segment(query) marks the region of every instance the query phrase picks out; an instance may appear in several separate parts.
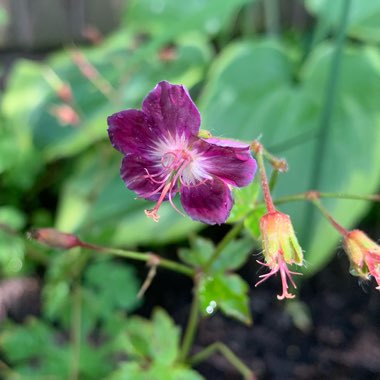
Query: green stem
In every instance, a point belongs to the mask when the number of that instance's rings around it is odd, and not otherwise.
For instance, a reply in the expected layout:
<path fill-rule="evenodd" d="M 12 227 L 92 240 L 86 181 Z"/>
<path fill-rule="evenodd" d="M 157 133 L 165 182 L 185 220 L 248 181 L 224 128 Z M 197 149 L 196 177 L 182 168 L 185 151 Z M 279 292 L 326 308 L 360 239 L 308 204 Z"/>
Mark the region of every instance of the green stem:
<path fill-rule="evenodd" d="M 242 375 L 245 380 L 254 380 L 257 378 L 252 371 L 231 351 L 231 349 L 224 344 L 220 342 L 215 342 L 190 358 L 189 363 L 191 366 L 195 366 L 208 358 L 212 355 L 217 352 L 221 353 L 234 368 L 236 368 L 238 372 Z"/>
<path fill-rule="evenodd" d="M 187 266 L 176 262 L 171 260 L 161 258 L 157 255 L 150 253 L 143 253 L 120 249 L 109 247 L 100 246 L 82 242 L 80 247 L 93 250 L 100 253 L 109 253 L 121 257 L 125 258 L 139 261 L 148 262 L 154 258 L 158 259 L 158 266 L 180 273 L 190 277 L 194 277 L 194 270 Z"/>
<path fill-rule="evenodd" d="M 197 329 L 199 320 L 199 286 L 198 288 L 199 279 L 196 279 L 194 284 L 192 304 L 191 305 L 189 317 L 181 348 L 179 356 L 179 361 L 184 362 L 187 358 L 196 334 Z"/>
<path fill-rule="evenodd" d="M 317 142 L 313 156 L 313 160 L 314 166 L 311 171 L 312 175 L 310 179 L 310 188 L 318 188 L 320 184 L 320 179 L 323 167 L 322 166 L 323 161 L 319 157 L 324 157 L 329 135 L 329 129 L 331 124 L 332 116 L 337 96 L 338 82 L 341 64 L 343 48 L 345 37 L 350 6 L 350 0 L 344 0 L 342 7 L 340 18 L 340 23 L 336 42 L 336 46 L 332 60 L 326 87 L 325 91 L 324 102 L 319 122 L 319 126 L 318 130 L 319 138 Z M 306 242 L 310 239 L 314 223 L 314 213 L 312 207 L 307 207 L 306 212 L 305 219 L 307 218 L 310 228 L 307 229 L 308 233 L 306 237 Z"/>
<path fill-rule="evenodd" d="M 320 199 L 312 199 L 311 201 L 319 210 L 322 214 L 330 223 L 342 236 L 345 236 L 350 232 L 347 230 L 338 223 L 335 220 L 328 211 L 324 208 L 319 200 Z"/>
<path fill-rule="evenodd" d="M 76 280 L 74 284 L 74 288 L 72 296 L 72 303 L 71 332 L 72 353 L 70 373 L 70 380 L 78 380 L 79 378 L 80 349 L 81 345 L 81 314 L 82 310 L 81 299 L 81 291 L 80 284 Z"/>
<path fill-rule="evenodd" d="M 324 192 L 317 192 L 317 198 L 333 198 L 337 199 L 356 200 L 371 201 L 380 202 L 380 194 L 370 195 L 360 195 L 344 193 Z M 310 199 L 310 192 L 301 193 L 282 197 L 280 197 L 274 200 L 274 203 L 277 205 L 295 201 L 301 201 Z"/>
<path fill-rule="evenodd" d="M 204 267 L 204 272 L 207 273 L 210 269 L 212 265 L 217 259 L 223 251 L 228 244 L 239 234 L 243 227 L 243 221 L 239 221 L 241 222 L 236 223 L 232 228 L 223 238 L 218 244 L 215 249 L 211 257 L 207 263 Z"/>
<path fill-rule="evenodd" d="M 273 190 L 277 182 L 279 173 L 279 170 L 275 169 L 273 169 L 273 170 L 270 177 L 269 183 L 269 187 L 270 191 L 274 191 Z"/>
<path fill-rule="evenodd" d="M 264 9 L 264 13 L 267 31 L 268 36 L 272 37 L 274 36 L 278 36 L 280 28 L 279 25 L 279 18 L 278 1 L 276 0 L 263 0 Z"/>

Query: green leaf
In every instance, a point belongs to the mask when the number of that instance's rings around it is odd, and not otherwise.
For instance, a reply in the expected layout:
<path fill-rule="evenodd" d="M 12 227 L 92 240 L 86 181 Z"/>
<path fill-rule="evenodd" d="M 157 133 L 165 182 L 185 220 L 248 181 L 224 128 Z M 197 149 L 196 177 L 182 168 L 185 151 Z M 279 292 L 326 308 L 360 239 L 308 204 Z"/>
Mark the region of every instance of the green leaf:
<path fill-rule="evenodd" d="M 180 332 L 166 312 L 160 309 L 156 309 L 153 313 L 151 322 L 142 318 L 134 316 L 128 320 L 125 335 L 120 338 L 119 344 L 131 358 L 143 364 L 148 361 L 151 362 L 159 363 L 168 368 L 174 365 L 178 355 Z"/>
<path fill-rule="evenodd" d="M 235 202 L 228 220 L 228 222 L 233 223 L 242 219 L 251 211 L 255 209 L 255 203 L 259 194 L 260 188 L 260 184 L 259 175 L 256 175 L 255 179 L 250 185 L 243 188 L 234 188 L 233 190 L 234 198 Z"/>
<path fill-rule="evenodd" d="M 93 302 L 96 302 L 96 307 L 100 315 L 106 317 L 116 309 L 121 309 L 127 311 L 132 311 L 139 303 L 137 296 L 139 288 L 139 284 L 137 280 L 136 275 L 132 267 L 125 264 L 115 262 L 109 260 L 105 261 L 97 261 L 90 264 L 86 269 L 84 277 L 86 286 L 92 289 L 96 296 Z"/>
<path fill-rule="evenodd" d="M 222 3 L 217 0 L 210 0 L 206 2 L 200 0 L 196 0 L 186 3 L 173 0 L 169 0 L 158 2 L 154 0 L 133 0 L 129 7 L 127 22 L 128 26 L 141 32 L 150 32 L 157 38 L 164 36 L 169 40 L 183 34 L 194 31 L 201 31 L 208 34 L 213 34 L 217 33 L 230 17 L 234 15 L 238 8 L 251 0 L 232 0 Z M 166 27 L 170 24 L 170 28 Z"/>
<path fill-rule="evenodd" d="M 175 326 L 172 320 L 168 315 L 168 314 L 161 309 L 156 309 L 153 314 L 152 322 L 153 324 L 153 332 L 151 344 L 151 350 L 154 360 L 159 363 L 166 365 L 172 365 L 177 359 L 180 335 L 180 331 L 178 327 Z"/>
<path fill-rule="evenodd" d="M 202 380 L 203 377 L 193 370 L 187 368 L 183 366 L 178 365 L 174 367 L 168 367 L 163 364 L 159 363 L 154 363 L 148 368 L 140 366 L 135 362 L 131 362 L 127 363 L 123 363 L 118 370 L 115 371 L 111 376 L 107 377 L 107 380 L 180 380 Z"/>
<path fill-rule="evenodd" d="M 313 173 L 316 147 L 319 136 L 320 117 L 324 101 L 327 74 L 330 68 L 332 53 L 331 46 L 320 46 L 308 59 L 301 71 L 300 82 L 296 84 L 292 81 L 293 63 L 283 47 L 274 42 L 244 42 L 233 45 L 222 53 L 211 70 L 210 80 L 202 97 L 203 127 L 214 134 L 246 140 L 262 135 L 262 143 L 270 150 L 287 158 L 290 170 L 280 178 L 274 196 L 297 193 L 309 190 Z M 379 131 L 380 77 L 380 52 L 372 47 L 357 47 L 351 46 L 344 49 L 339 91 L 323 156 L 317 158 L 322 166 L 319 190 L 324 191 L 364 194 L 376 192 L 380 181 L 380 136 Z M 306 252 L 305 258 L 308 263 L 307 272 L 312 273 L 322 267 L 330 258 L 338 242 L 339 237 L 326 221 L 318 217 L 311 241 L 305 241 L 311 224 L 306 203 L 290 204 L 283 208 L 291 217 L 301 244 Z M 348 228 L 354 226 L 368 209 L 369 203 L 348 201 L 332 199 L 324 202 L 336 219 Z"/>
<path fill-rule="evenodd" d="M 24 258 L 25 244 L 22 237 L 2 229 L 0 229 L 0 269 L 4 274 L 13 275 L 21 270 L 24 262 Z M 8 229 L 17 231 L 25 225 L 25 217 L 22 212 L 15 208 L 10 206 L 0 207 L 0 223 L 4 225 Z"/>
<path fill-rule="evenodd" d="M 223 251 L 215 261 L 211 269 L 215 272 L 221 272 L 237 270 L 246 262 L 248 258 L 251 254 L 254 246 L 254 242 L 249 238 L 248 237 L 235 240 L 233 240 L 225 247 Z"/>
<path fill-rule="evenodd" d="M 218 273 L 222 273 L 229 270 L 236 270 L 244 264 L 250 254 L 253 247 L 253 243 L 251 239 L 245 237 L 244 239 L 234 240 L 229 243 L 215 260 L 209 270 L 209 274 Z M 210 240 L 200 237 L 196 237 L 191 240 L 191 249 L 184 248 L 179 250 L 179 256 L 181 260 L 187 264 L 197 268 L 205 268 L 212 256 L 215 250 L 215 246 Z"/>
<path fill-rule="evenodd" d="M 218 307 L 225 314 L 249 325 L 252 321 L 249 307 L 248 286 L 238 275 L 234 274 L 229 275 L 220 273 L 212 276 L 206 276 L 201 279 L 199 286 L 199 299 L 201 312 L 204 316 L 211 315 Z"/>
<path fill-rule="evenodd" d="M 200 237 L 196 237 L 191 240 L 191 248 L 183 248 L 179 250 L 178 254 L 181 260 L 185 263 L 194 267 L 199 267 L 201 268 L 207 264 L 211 257 L 214 251 L 215 247 L 211 240 Z"/>
<path fill-rule="evenodd" d="M 250 213 L 244 221 L 244 225 L 254 239 L 258 240 L 260 237 L 261 232 L 260 231 L 260 220 L 263 215 L 265 215 L 266 211 L 266 210 L 265 206 L 260 206 Z"/>
<path fill-rule="evenodd" d="M 358 1 L 352 1 L 350 4 L 348 24 L 347 32 L 349 36 L 369 42 L 375 43 L 380 41 L 380 4 L 378 1 L 368 0 L 362 0 Z M 309 11 L 321 19 L 326 23 L 336 29 L 339 25 L 343 6 L 345 0 L 338 0 L 334 1 L 324 0 L 306 0 L 305 3 Z"/>

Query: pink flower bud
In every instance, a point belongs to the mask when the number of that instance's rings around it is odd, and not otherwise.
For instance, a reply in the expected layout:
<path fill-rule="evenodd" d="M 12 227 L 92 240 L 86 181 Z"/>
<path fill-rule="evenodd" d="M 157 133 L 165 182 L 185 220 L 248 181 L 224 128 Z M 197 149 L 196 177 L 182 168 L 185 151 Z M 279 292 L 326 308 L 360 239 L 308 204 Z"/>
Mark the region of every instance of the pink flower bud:
<path fill-rule="evenodd" d="M 82 244 L 81 242 L 75 235 L 61 232 L 52 228 L 43 228 L 39 229 L 36 229 L 29 232 L 28 235 L 29 237 L 38 241 L 43 244 L 53 248 L 68 249 L 75 247 L 81 246 Z"/>
<path fill-rule="evenodd" d="M 57 106 L 52 106 L 50 110 L 51 114 L 57 118 L 58 122 L 62 125 L 78 125 L 80 121 L 79 115 L 76 112 L 72 107 L 66 104 L 62 104 Z"/>
<path fill-rule="evenodd" d="M 260 227 L 263 246 L 263 252 L 266 263 L 258 262 L 269 268 L 270 272 L 260 276 L 261 280 L 256 285 L 256 286 L 263 282 L 273 275 L 279 272 L 281 277 L 283 290 L 281 295 L 276 297 L 281 300 L 285 298 L 294 298 L 295 296 L 288 292 L 288 287 L 287 280 L 289 280 L 296 289 L 296 286 L 291 275 L 300 275 L 300 273 L 290 271 L 287 266 L 294 264 L 301 266 L 303 265 L 303 253 L 297 239 L 289 216 L 280 212 L 276 211 L 263 216 L 260 221 Z"/>
<path fill-rule="evenodd" d="M 378 284 L 377 289 L 380 290 L 380 246 L 368 237 L 365 233 L 360 230 L 356 229 L 345 235 L 344 240 L 344 248 L 349 258 L 351 265 L 351 274 L 368 280 L 370 276 L 373 276 Z"/>

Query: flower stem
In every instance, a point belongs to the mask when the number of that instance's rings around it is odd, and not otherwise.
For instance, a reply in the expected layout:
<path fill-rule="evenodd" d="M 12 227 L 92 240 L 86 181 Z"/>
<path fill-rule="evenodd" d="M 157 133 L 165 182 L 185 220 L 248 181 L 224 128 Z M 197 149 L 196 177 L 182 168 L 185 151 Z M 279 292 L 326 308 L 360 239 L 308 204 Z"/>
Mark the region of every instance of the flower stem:
<path fill-rule="evenodd" d="M 157 266 L 158 266 L 192 277 L 194 276 L 194 270 L 188 266 L 178 263 L 174 261 L 162 258 L 157 255 L 150 253 L 143 253 L 120 249 L 109 247 L 107 247 L 81 242 L 81 247 L 93 250 L 100 253 L 109 253 L 121 257 L 134 260 L 146 262 L 150 262 L 153 255 L 157 260 Z"/>
<path fill-rule="evenodd" d="M 194 366 L 200 363 L 208 358 L 215 353 L 218 352 L 224 356 L 230 364 L 234 366 L 243 377 L 246 380 L 254 380 L 257 378 L 252 371 L 233 353 L 231 349 L 224 344 L 220 342 L 215 342 L 196 354 L 190 358 L 189 363 Z"/>
<path fill-rule="evenodd" d="M 197 329 L 199 320 L 199 288 L 198 284 L 200 280 L 196 278 L 194 283 L 192 304 L 191 305 L 189 317 L 181 348 L 179 356 L 179 361 L 184 362 L 187 358 L 196 334 Z"/>
<path fill-rule="evenodd" d="M 258 165 L 261 177 L 261 185 L 263 190 L 264 198 L 266 206 L 268 213 L 274 213 L 276 210 L 271 197 L 270 190 L 268 183 L 268 180 L 266 174 L 264 162 L 263 160 L 262 145 L 256 142 L 256 146 L 255 151 Z"/>
<path fill-rule="evenodd" d="M 347 230 L 338 223 L 335 220 L 331 215 L 322 205 L 319 199 L 311 199 L 311 201 L 319 210 L 322 214 L 330 223 L 342 236 L 345 236 L 350 232 Z"/>
<path fill-rule="evenodd" d="M 326 192 L 309 191 L 305 192 L 287 196 L 281 197 L 274 200 L 274 202 L 276 205 L 295 201 L 310 200 L 310 194 L 312 193 L 316 194 L 317 198 L 331 198 L 351 200 L 356 200 L 371 201 L 380 202 L 380 194 L 368 195 L 361 195 L 344 193 Z"/>

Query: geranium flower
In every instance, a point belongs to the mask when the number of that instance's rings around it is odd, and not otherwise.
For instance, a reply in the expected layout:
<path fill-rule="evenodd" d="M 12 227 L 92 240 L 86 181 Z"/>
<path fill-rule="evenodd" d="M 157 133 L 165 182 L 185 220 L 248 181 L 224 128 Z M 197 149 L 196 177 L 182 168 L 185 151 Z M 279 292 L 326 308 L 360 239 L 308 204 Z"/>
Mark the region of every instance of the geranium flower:
<path fill-rule="evenodd" d="M 367 279 L 371 276 L 375 279 L 378 285 L 376 289 L 380 290 L 380 246 L 366 235 L 365 233 L 357 229 L 346 233 L 344 240 L 344 248 L 350 260 L 351 266 L 351 274 Z"/>
<path fill-rule="evenodd" d="M 154 88 L 143 101 L 142 110 L 130 109 L 116 113 L 108 118 L 108 131 L 110 140 L 115 149 L 124 154 L 120 172 L 126 186 L 140 197 L 149 200 L 156 201 L 155 207 L 144 212 L 155 221 L 159 220 L 158 211 L 163 201 L 169 200 L 170 204 L 181 213 L 173 203 L 173 197 L 179 192 L 183 209 L 192 219 L 211 224 L 220 224 L 226 222 L 233 204 L 231 186 L 242 187 L 248 185 L 253 179 L 256 169 L 256 163 L 250 153 L 249 145 L 230 140 L 204 139 L 198 137 L 201 122 L 200 115 L 186 88 L 163 81 Z"/>
<path fill-rule="evenodd" d="M 281 277 L 282 289 L 282 294 L 277 296 L 280 301 L 286 298 L 290 299 L 296 296 L 288 292 L 288 279 L 295 289 L 297 287 L 291 275 L 300 275 L 300 273 L 289 270 L 288 265 L 295 265 L 303 266 L 303 253 L 297 239 L 289 216 L 277 211 L 265 214 L 260 221 L 260 228 L 263 245 L 263 252 L 265 259 L 265 263 L 258 261 L 258 263 L 269 268 L 270 271 L 260 276 L 261 280 L 257 282 L 255 286 L 257 286 L 279 272 Z"/>

